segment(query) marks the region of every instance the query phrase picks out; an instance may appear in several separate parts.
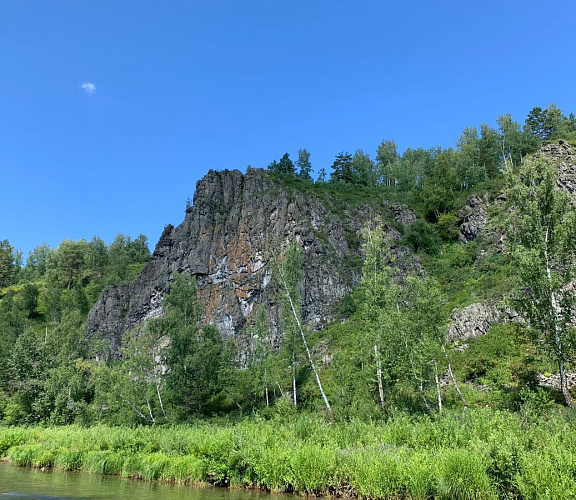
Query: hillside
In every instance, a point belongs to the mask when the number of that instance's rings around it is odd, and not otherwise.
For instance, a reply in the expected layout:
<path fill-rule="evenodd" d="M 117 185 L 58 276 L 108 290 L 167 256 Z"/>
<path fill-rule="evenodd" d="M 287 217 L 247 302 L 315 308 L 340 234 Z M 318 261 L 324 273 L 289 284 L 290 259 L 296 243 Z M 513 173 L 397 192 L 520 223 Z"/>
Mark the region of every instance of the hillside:
<path fill-rule="evenodd" d="M 200 182 L 179 226 L 168 225 L 150 255 L 144 235 L 132 240 L 120 234 L 110 246 L 95 236 L 91 241 L 64 241 L 56 250 L 42 245 L 31 253 L 25 264 L 6 240 L 0 249 L 0 328 L 0 419 L 7 423 L 137 423 L 181 422 L 200 416 L 241 416 L 256 411 L 268 415 L 321 410 L 332 418 L 381 418 L 399 411 L 431 414 L 447 407 L 487 406 L 510 410 L 536 405 L 571 404 L 572 336 L 571 317 L 573 292 L 569 281 L 573 268 L 572 206 L 562 196 L 573 196 L 576 184 L 576 148 L 553 131 L 518 125 L 507 114 L 499 119 L 499 131 L 486 127 L 465 129 L 455 148 L 409 149 L 400 156 L 393 141 L 381 142 L 374 161 L 364 152 L 337 155 L 329 178 L 322 172 L 315 182 L 310 175 L 310 153 L 301 149 L 295 165 L 287 154 L 264 169 L 210 171 Z M 576 134 L 572 118 L 562 118 L 558 134 Z M 528 283 L 527 268 L 540 282 Z M 541 195 L 549 201 L 533 203 Z M 559 258 L 549 266 L 548 256 Z"/>

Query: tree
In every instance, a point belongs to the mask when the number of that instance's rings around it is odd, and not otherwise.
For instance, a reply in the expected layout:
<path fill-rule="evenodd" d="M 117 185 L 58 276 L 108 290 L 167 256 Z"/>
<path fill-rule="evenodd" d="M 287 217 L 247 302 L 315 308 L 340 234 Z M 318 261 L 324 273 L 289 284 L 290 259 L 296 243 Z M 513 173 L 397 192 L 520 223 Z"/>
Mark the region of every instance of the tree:
<path fill-rule="evenodd" d="M 457 161 L 457 153 L 451 149 L 447 149 L 436 154 L 433 168 L 429 175 L 421 193 L 426 207 L 428 220 L 436 221 L 441 214 L 445 214 L 454 209 L 456 205 L 456 201 L 460 187 L 460 183 L 456 169 Z"/>
<path fill-rule="evenodd" d="M 275 159 L 268 167 L 268 170 L 272 173 L 287 176 L 295 176 L 295 168 L 294 164 L 290 158 L 288 153 L 285 153 L 282 157 L 278 163 Z"/>
<path fill-rule="evenodd" d="M 85 257 L 88 247 L 88 243 L 84 240 L 76 242 L 71 240 L 64 240 L 53 253 L 50 254 L 47 265 L 48 281 L 52 281 L 62 288 L 71 289 L 80 277 L 85 267 Z"/>
<path fill-rule="evenodd" d="M 86 254 L 86 263 L 89 269 L 103 274 L 108 262 L 108 248 L 105 242 L 101 238 L 94 236 L 88 245 L 88 248 Z"/>
<path fill-rule="evenodd" d="M 137 416 L 140 422 L 156 424 L 160 420 L 167 421 L 167 415 L 164 403 L 164 379 L 165 371 L 162 365 L 162 357 L 163 341 L 162 334 L 156 327 L 158 323 L 150 322 L 141 329 L 128 331 L 125 336 L 123 345 L 120 351 L 122 359 L 108 364 L 101 361 L 92 366 L 92 371 L 99 390 L 99 396 L 105 400 L 107 406 L 116 412 L 123 406 Z"/>
<path fill-rule="evenodd" d="M 375 165 L 370 156 L 359 149 L 354 154 L 352 158 L 352 169 L 354 177 L 354 183 L 363 186 L 373 186 L 377 184 L 377 177 Z"/>
<path fill-rule="evenodd" d="M 508 249 L 514 262 L 515 277 L 518 285 L 512 302 L 528 322 L 538 342 L 552 357 L 558 365 L 561 389 L 566 404 L 571 407 L 573 402 L 567 386 L 566 366 L 574 352 L 576 333 L 574 326 L 573 309 L 576 303 L 575 293 L 569 286 L 574 277 L 576 258 L 576 208 L 566 191 L 558 189 L 556 185 L 557 173 L 553 165 L 543 158 L 527 159 L 518 170 L 510 166 L 506 172 L 508 201 L 510 212 L 507 222 Z"/>
<path fill-rule="evenodd" d="M 34 280 L 43 279 L 47 269 L 47 264 L 53 251 L 48 244 L 44 243 L 29 253 L 24 270 L 27 279 Z"/>
<path fill-rule="evenodd" d="M 300 149 L 298 152 L 298 160 L 296 161 L 296 165 L 299 169 L 298 176 L 302 179 L 308 181 L 312 181 L 311 173 L 312 169 L 310 159 L 311 154 L 305 149 Z"/>
<path fill-rule="evenodd" d="M 460 188 L 465 191 L 486 178 L 486 170 L 484 165 L 482 165 L 480 151 L 480 139 L 478 135 L 476 127 L 466 127 L 463 131 L 457 143 L 459 153 L 457 165 L 458 176 L 460 181 Z"/>
<path fill-rule="evenodd" d="M 379 181 L 388 187 L 392 187 L 395 184 L 393 176 L 395 165 L 399 160 L 399 156 L 397 152 L 397 147 L 395 141 L 391 140 L 383 140 L 378 147 L 377 152 L 376 159 L 379 176 Z"/>
<path fill-rule="evenodd" d="M 22 294 L 23 298 L 24 306 L 29 318 L 31 318 L 35 315 L 38 304 L 39 290 L 38 286 L 30 283 L 25 283 L 22 289 Z"/>
<path fill-rule="evenodd" d="M 530 154 L 536 152 L 539 146 L 539 140 L 526 128 L 522 129 L 519 123 L 515 122 L 510 114 L 500 116 L 497 120 L 499 126 L 500 138 L 502 145 L 504 159 L 512 162 L 515 166 L 519 166 L 523 158 Z"/>
<path fill-rule="evenodd" d="M 16 253 L 14 248 L 10 244 L 8 240 L 2 240 L 0 243 L 0 288 L 7 287 L 15 282 L 16 275 L 18 268 L 16 264 Z"/>
<path fill-rule="evenodd" d="M 485 124 L 481 124 L 480 129 L 479 152 L 479 158 L 480 164 L 484 169 L 488 178 L 493 178 L 500 172 L 503 165 L 502 151 L 499 133 L 496 130 Z"/>
<path fill-rule="evenodd" d="M 170 293 L 164 298 L 165 317 L 154 320 L 157 330 L 170 339 L 165 354 L 167 372 L 165 376 L 167 395 L 181 420 L 196 414 L 209 413 L 214 407 L 214 403 L 222 388 L 221 381 L 221 370 L 225 362 L 226 351 L 223 340 L 213 325 L 201 325 L 202 311 L 196 292 L 195 278 L 175 274 Z"/>
<path fill-rule="evenodd" d="M 294 240 L 286 249 L 283 256 L 276 260 L 276 271 L 278 279 L 285 301 L 285 318 L 289 318 L 288 323 L 296 334 L 299 335 L 306 353 L 307 359 L 315 378 L 321 396 L 328 411 L 330 411 L 331 407 L 323 388 L 320 377 L 308 345 L 302 322 L 300 315 L 300 295 L 299 290 L 302 278 L 302 256 L 297 244 Z"/>
<path fill-rule="evenodd" d="M 108 248 L 108 253 L 106 259 L 107 264 L 106 271 L 108 284 L 119 284 L 124 283 L 133 279 L 130 273 L 132 264 L 145 264 L 150 258 L 150 252 L 147 245 L 147 237 L 141 234 L 133 241 L 130 237 L 122 234 L 118 234 Z"/>
<path fill-rule="evenodd" d="M 373 352 L 373 354 L 380 405 L 384 407 L 386 399 L 386 390 L 400 382 L 410 385 L 421 397 L 426 407 L 430 410 L 430 405 L 426 397 L 426 389 L 432 378 L 435 354 L 443 338 L 442 298 L 438 286 L 430 279 L 417 276 L 408 276 L 404 278 L 393 275 L 390 265 L 393 259 L 385 233 L 380 225 L 373 228 L 366 227 L 363 232 L 366 242 L 364 246 L 365 259 L 362 274 L 360 292 L 360 313 L 365 325 L 364 353 Z"/>
<path fill-rule="evenodd" d="M 408 148 L 404 153 L 401 160 L 401 170 L 403 175 L 400 181 L 399 190 L 422 189 L 426 183 L 431 172 L 432 172 L 434 165 L 435 149 L 427 150 L 420 148 L 415 150 Z"/>
<path fill-rule="evenodd" d="M 340 152 L 336 157 L 334 162 L 332 165 L 333 172 L 330 175 L 330 183 L 341 183 L 352 184 L 354 181 L 353 169 L 352 164 L 352 156 L 348 153 Z"/>
<path fill-rule="evenodd" d="M 570 121 L 563 115 L 561 110 L 554 104 L 550 104 L 549 107 L 543 110 L 539 107 L 533 108 L 528 115 L 525 123 L 527 128 L 531 131 L 534 137 L 542 140 L 546 140 L 558 138 L 558 133 L 562 128 L 564 133 L 573 129 L 568 122 L 568 130 L 564 129 L 563 124 Z"/>
<path fill-rule="evenodd" d="M 318 178 L 317 176 L 316 183 L 326 183 L 327 181 L 327 175 L 326 170 L 325 168 L 321 168 L 319 171 Z"/>

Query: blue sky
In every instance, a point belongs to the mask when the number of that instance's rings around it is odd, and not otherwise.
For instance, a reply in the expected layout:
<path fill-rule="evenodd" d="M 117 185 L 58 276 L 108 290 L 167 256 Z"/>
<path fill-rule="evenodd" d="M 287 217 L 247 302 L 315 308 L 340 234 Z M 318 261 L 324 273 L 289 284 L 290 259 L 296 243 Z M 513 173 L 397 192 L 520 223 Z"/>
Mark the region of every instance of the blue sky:
<path fill-rule="evenodd" d="M 361 149 L 372 154 L 383 139 L 395 139 L 400 149 L 453 145 L 464 127 L 494 122 L 499 114 L 510 113 L 521 123 L 531 108 L 555 103 L 566 113 L 576 111 L 575 1 L 490 0 L 481 2 L 434 1 L 237 1 L 100 1 L 4 0 L 0 2 L 0 237 L 26 253 L 44 241 L 54 247 L 63 239 L 90 239 L 96 234 L 109 243 L 117 233 L 148 235 L 152 249 L 165 224 L 180 224 L 188 197 L 192 198 L 196 182 L 210 169 L 264 167 L 287 151 L 295 158 L 300 147 L 310 150 L 313 169 L 328 168 L 337 152 Z"/>

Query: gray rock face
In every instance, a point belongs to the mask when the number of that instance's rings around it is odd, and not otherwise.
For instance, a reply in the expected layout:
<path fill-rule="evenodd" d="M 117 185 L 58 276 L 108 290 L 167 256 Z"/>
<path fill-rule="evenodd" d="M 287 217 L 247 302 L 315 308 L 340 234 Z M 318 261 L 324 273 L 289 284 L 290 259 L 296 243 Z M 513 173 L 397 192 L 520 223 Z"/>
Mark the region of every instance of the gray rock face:
<path fill-rule="evenodd" d="M 460 221 L 460 242 L 467 243 L 478 238 L 481 232 L 484 230 L 488 223 L 488 200 L 483 199 L 476 195 L 473 195 L 468 198 L 466 205 L 458 213 Z"/>
<path fill-rule="evenodd" d="M 576 148 L 568 144 L 561 140 L 558 144 L 553 144 L 545 143 L 540 150 L 539 155 L 546 157 L 552 160 L 558 171 L 558 186 L 563 188 L 572 194 L 576 196 Z"/>
<path fill-rule="evenodd" d="M 416 219 L 416 215 L 414 211 L 404 205 L 397 203 L 393 203 L 390 207 L 394 221 L 402 224 L 408 226 L 413 223 Z"/>
<path fill-rule="evenodd" d="M 551 374 L 547 375 L 542 373 L 536 375 L 537 380 L 542 387 L 548 387 L 560 390 L 561 389 L 560 374 Z M 567 384 L 570 389 L 576 387 L 576 372 L 566 372 L 567 380 Z"/>
<path fill-rule="evenodd" d="M 467 340 L 479 337 L 487 333 L 494 324 L 512 321 L 521 321 L 521 319 L 516 311 L 499 306 L 497 302 L 493 301 L 492 302 L 474 303 L 451 315 L 451 320 L 446 337 L 448 342 L 453 343 L 458 350 L 463 350 L 468 347 Z"/>
<path fill-rule="evenodd" d="M 479 303 L 474 303 L 451 315 L 451 323 L 448 329 L 447 336 L 448 341 L 456 344 L 456 346 L 464 347 L 467 340 L 471 338 L 476 338 L 485 334 L 491 326 L 501 320 L 502 315 L 495 304 Z"/>
<path fill-rule="evenodd" d="M 334 304 L 359 283 L 361 262 L 359 233 L 362 226 L 377 217 L 388 219 L 400 212 L 408 219 L 410 211 L 399 206 L 393 209 L 385 204 L 358 207 L 336 206 L 335 199 L 291 189 L 270 178 L 266 171 L 253 169 L 244 175 L 238 171 L 209 172 L 206 177 L 197 183 L 193 206 L 187 209 L 184 221 L 179 227 L 167 226 L 157 244 L 151 259 L 135 282 L 129 285 L 110 287 L 104 291 L 88 315 L 88 336 L 100 331 L 109 339 L 113 350 L 117 350 L 124 332 L 162 314 L 162 298 L 168 294 L 173 272 L 196 276 L 198 296 L 204 304 L 206 320 L 216 326 L 223 336 L 241 336 L 245 324 L 251 320 L 255 304 L 262 303 L 268 311 L 276 343 L 280 343 L 278 295 L 273 281 L 272 258 L 295 239 L 302 249 L 304 261 L 304 276 L 301 291 L 303 320 L 318 329 L 332 319 Z M 412 255 L 394 241 L 400 238 L 400 234 L 388 227 L 397 266 L 414 266 Z"/>

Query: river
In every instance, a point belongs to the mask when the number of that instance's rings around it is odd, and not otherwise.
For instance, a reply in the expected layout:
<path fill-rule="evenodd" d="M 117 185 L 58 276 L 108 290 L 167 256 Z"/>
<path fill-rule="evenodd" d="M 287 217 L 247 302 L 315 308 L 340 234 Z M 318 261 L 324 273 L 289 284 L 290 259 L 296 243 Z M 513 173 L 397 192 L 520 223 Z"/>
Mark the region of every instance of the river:
<path fill-rule="evenodd" d="M 238 490 L 229 490 L 224 488 L 206 487 L 197 487 L 156 483 L 126 479 L 116 476 L 103 476 L 82 472 L 68 472 L 56 470 L 43 470 L 18 467 L 0 462 L 0 499 L 70 499 L 159 500 L 259 500 L 263 498 L 285 499 L 290 497 L 286 495 L 269 495 L 254 491 Z"/>

